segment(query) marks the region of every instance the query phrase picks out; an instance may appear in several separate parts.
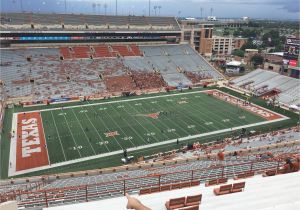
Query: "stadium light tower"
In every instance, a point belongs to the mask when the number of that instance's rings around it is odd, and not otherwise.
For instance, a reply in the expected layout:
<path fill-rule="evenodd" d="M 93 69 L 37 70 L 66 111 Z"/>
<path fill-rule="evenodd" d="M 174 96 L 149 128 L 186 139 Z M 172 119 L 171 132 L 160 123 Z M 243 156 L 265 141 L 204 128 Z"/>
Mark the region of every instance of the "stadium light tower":
<path fill-rule="evenodd" d="M 118 0 L 116 0 L 115 7 L 116 5 L 115 11 L 116 17 L 118 14 Z"/>
<path fill-rule="evenodd" d="M 99 13 L 100 15 L 101 13 L 101 4 L 99 2 L 97 5 Z"/>
<path fill-rule="evenodd" d="M 107 8 L 108 6 L 106 2 L 104 5 L 105 14 L 104 12 L 105 16 L 107 13 Z"/>
<path fill-rule="evenodd" d="M 159 6 L 154 6 L 155 15 L 155 17 L 157 13 L 156 12 L 156 11 L 158 7 Z"/>
<path fill-rule="evenodd" d="M 203 8 L 201 6 L 200 10 L 201 14 L 201 20 L 203 17 Z"/>
<path fill-rule="evenodd" d="M 178 17 L 180 17 L 181 13 L 180 9 L 178 12 Z"/>
<path fill-rule="evenodd" d="M 97 3 L 92 3 L 93 14 L 95 14 L 96 4 Z"/>
<path fill-rule="evenodd" d="M 23 0 L 20 0 L 20 1 L 21 12 L 25 11 L 23 9 Z"/>
<path fill-rule="evenodd" d="M 64 0 L 64 10 L 66 14 L 67 12 L 67 0 Z"/>
<path fill-rule="evenodd" d="M 149 16 L 151 16 L 151 0 L 148 1 L 148 2 Z"/>
<path fill-rule="evenodd" d="M 158 8 L 158 12 L 159 10 L 158 14 L 160 17 L 160 11 L 162 7 L 162 6 L 159 5 Z"/>

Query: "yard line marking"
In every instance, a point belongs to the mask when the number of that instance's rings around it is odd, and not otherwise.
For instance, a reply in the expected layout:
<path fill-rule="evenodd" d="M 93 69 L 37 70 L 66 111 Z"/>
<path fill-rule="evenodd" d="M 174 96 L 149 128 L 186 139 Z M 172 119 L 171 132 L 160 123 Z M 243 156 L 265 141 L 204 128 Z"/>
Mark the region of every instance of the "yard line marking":
<path fill-rule="evenodd" d="M 199 123 L 197 122 L 186 115 L 184 115 L 184 117 L 188 118 L 188 119 L 193 121 L 197 124 Z M 180 119 L 188 128 L 189 124 L 184 121 L 185 120 Z M 198 132 L 200 131 L 196 129 L 194 125 L 193 129 Z M 179 106 L 176 107 L 178 108 L 177 109 L 181 107 Z M 180 125 L 179 127 L 181 128 Z M 177 102 L 176 104 L 177 106 Z M 187 110 L 186 108 L 185 110 Z"/>
<path fill-rule="evenodd" d="M 65 162 L 57 163 L 53 164 L 50 166 L 45 166 L 38 168 L 26 170 L 23 171 L 10 174 L 10 176 L 14 176 L 31 172 L 47 169 L 58 167 L 71 164 L 78 163 L 85 161 L 109 156 L 123 153 L 123 150 L 119 150 L 104 154 L 100 154 L 93 156 L 85 157 L 67 161 Z M 209 132 L 195 135 L 191 136 L 182 137 L 178 139 L 180 141 L 187 141 L 189 140 L 198 138 L 212 135 L 217 134 L 223 134 L 230 131 L 234 131 L 239 130 L 242 128 L 247 128 L 255 126 L 264 125 L 271 123 L 278 122 L 286 120 L 287 119 L 281 118 L 275 120 L 249 124 L 244 126 L 238 126 L 236 127 L 223 129 Z M 136 151 L 138 150 L 151 148 L 157 146 L 161 146 L 177 142 L 177 137 L 176 139 L 172 139 L 161 142 L 145 145 L 127 149 L 128 152 Z M 300 140 L 296 140 L 296 142 L 300 142 Z"/>
<path fill-rule="evenodd" d="M 100 137 L 100 135 L 98 131 L 92 122 L 87 114 L 85 113 L 86 116 L 89 120 L 97 132 Z M 106 129 L 110 132 L 112 131 L 107 127 L 105 123 L 102 119 L 103 118 L 99 118 Z M 115 141 L 119 146 L 122 150 L 124 149 L 120 143 L 119 143 L 115 137 L 114 135 L 113 138 Z M 97 113 L 97 109 L 96 111 L 92 106 L 90 107 L 94 110 L 93 111 Z"/>
<path fill-rule="evenodd" d="M 80 156 L 81 158 L 82 156 L 78 148 L 78 146 L 76 142 L 72 132 L 70 128 L 65 115 L 63 115 L 64 118 L 66 122 L 66 124 L 70 133 L 75 144 L 77 150 Z"/>
<path fill-rule="evenodd" d="M 48 148 L 47 140 L 45 134 L 46 136 L 45 131 L 45 130 L 43 126 L 43 122 L 42 117 L 40 112 L 40 114 L 41 124 L 44 135 L 45 142 L 46 146 L 46 150 L 48 159 L 48 163 L 51 164 L 49 155 Z"/>
<path fill-rule="evenodd" d="M 178 128 L 179 128 L 185 133 L 188 135 L 190 135 L 187 131 L 180 126 L 173 122 L 171 119 L 167 118 L 165 118 L 169 121 Z M 187 123 L 180 119 L 180 122 L 181 120 L 184 124 L 189 125 Z M 157 104 L 155 105 L 161 108 L 160 104 Z"/>
<path fill-rule="evenodd" d="M 96 103 L 91 104 L 77 105 L 72 106 L 64 107 L 64 109 L 74 108 L 78 107 L 95 106 L 99 105 L 104 104 L 121 103 L 129 101 L 135 101 L 147 99 L 159 98 L 168 97 L 172 97 L 180 95 L 186 95 L 190 94 L 203 93 L 208 92 L 208 90 L 199 90 L 201 91 L 196 91 L 181 93 L 170 94 L 153 96 L 144 97 L 132 99 L 125 99 L 117 101 L 112 101 Z M 274 114 L 275 114 L 282 117 L 284 119 L 289 119 L 289 118 L 281 114 L 277 113 L 273 111 L 262 107 L 256 104 L 255 105 L 255 106 Z M 38 111 L 42 112 L 45 111 L 55 110 L 62 109 L 59 107 L 57 108 L 45 109 L 41 110 L 29 111 L 25 113 L 28 113 Z M 222 93 L 225 94 L 225 92 L 215 89 L 210 89 L 210 91 L 217 90 L 217 91 Z M 231 97 L 241 99 L 239 100 L 246 101 L 242 99 L 229 94 Z M 23 113 L 21 112 L 15 112 L 18 113 Z M 227 92 L 226 94 L 228 94 Z"/>
<path fill-rule="evenodd" d="M 111 117 L 109 113 L 108 114 L 106 110 L 105 112 L 106 112 L 108 116 L 112 121 L 121 131 L 125 136 L 127 136 L 125 132 L 123 130 L 119 125 L 119 124 L 115 122 L 115 120 Z M 133 146 L 136 146 L 130 139 L 129 140 Z"/>
<path fill-rule="evenodd" d="M 141 135 L 137 132 L 136 131 L 129 123 L 126 122 L 128 121 L 126 121 L 122 118 L 123 121 L 127 123 L 126 124 L 131 128 L 131 130 L 135 131 L 133 132 L 137 134 L 135 135 L 138 135 L 141 139 L 142 140 L 146 143 L 144 139 L 143 140 L 142 136 L 139 136 Z M 111 107 L 115 110 L 118 111 L 114 108 L 113 104 Z M 124 110 L 125 110 L 124 106 L 123 109 Z M 134 118 L 131 116 L 130 116 L 130 117 Z M 130 140 L 129 138 L 128 140 Z"/>
<path fill-rule="evenodd" d="M 154 129 L 155 128 L 158 132 L 159 133 L 160 133 L 160 129 L 153 123 L 149 120 L 151 119 L 146 118 L 146 121 L 150 122 L 150 123 Z M 140 112 L 135 109 L 134 106 L 130 105 L 130 103 L 128 103 L 129 107 L 133 110 L 138 114 L 140 114 Z M 140 107 L 142 108 L 144 113 L 148 113 L 147 112 L 144 108 L 145 107 Z M 158 142 L 160 142 L 156 137 L 152 137 Z M 164 136 L 168 138 L 169 137 L 165 134 L 163 134 Z M 160 122 L 162 121 L 158 118 L 157 120 Z M 164 126 L 168 128 L 170 127 L 166 126 Z M 176 134 L 176 135 L 180 136 L 177 134 Z"/>
<path fill-rule="evenodd" d="M 210 113 L 207 114 L 203 112 L 199 112 L 198 108 L 201 108 L 201 106 L 197 106 L 197 103 L 191 103 L 190 105 L 190 109 L 193 109 L 195 113 L 199 113 L 203 116 L 205 116 L 205 118 L 210 119 L 211 119 L 210 115 L 218 116 L 217 117 L 218 120 L 219 116 L 215 114 L 215 113 L 208 110 L 206 110 Z M 212 127 L 213 127 L 217 130 L 220 128 L 216 127 L 213 123 Z M 218 122 L 218 121 L 215 122 L 218 123 L 220 125 L 222 126 L 220 127 L 224 127 L 223 124 L 219 123 Z M 205 123 L 207 122 L 201 119 L 202 122 Z M 186 109 L 184 109 L 188 111 L 190 110 Z M 207 102 L 206 104 L 208 104 Z"/>
<path fill-rule="evenodd" d="M 234 121 L 238 123 L 239 124 L 243 124 L 245 121 L 238 120 L 234 118 L 232 118 L 232 121 Z M 222 105 L 222 100 L 218 99 L 216 103 L 221 105 L 220 106 Z M 235 125 L 233 122 L 229 121 L 228 123 L 232 125 L 232 126 L 236 126 Z M 228 112 L 236 115 L 238 113 L 233 112 L 229 110 L 228 111 Z M 226 118 L 228 115 L 221 114 L 223 113 L 221 111 L 220 115 L 224 116 Z M 208 101 L 205 101 L 204 103 L 208 104 L 212 104 Z M 237 107 L 240 109 L 245 110 L 240 107 Z M 211 112 L 209 113 L 211 113 L 215 115 L 216 115 L 215 113 Z M 247 112 L 250 113 L 252 112 Z M 247 111 L 246 109 L 245 111 Z"/>
<path fill-rule="evenodd" d="M 96 155 L 96 153 L 94 149 L 89 140 L 88 135 L 87 137 L 86 133 L 83 128 L 80 121 L 79 120 L 73 109 L 72 110 L 71 108 L 72 112 L 77 120 L 85 136 L 87 140 L 95 155 Z"/>
<path fill-rule="evenodd" d="M 193 109 L 196 111 L 194 112 L 193 112 L 186 108 L 181 106 L 178 106 L 178 109 L 182 109 L 192 114 L 193 115 L 196 113 L 201 113 L 201 117 L 202 116 L 202 112 L 197 111 L 199 110 Z M 205 127 L 201 125 L 202 124 L 197 121 L 189 117 L 188 118 L 196 124 L 198 125 L 206 131 L 208 131 L 210 130 Z M 201 121 L 204 122 L 205 122 L 205 121 L 200 118 Z M 193 104 L 192 102 L 191 104 Z"/>
<path fill-rule="evenodd" d="M 101 142 L 105 142 L 104 141 L 102 138 L 100 134 L 94 125 L 91 121 L 87 114 L 85 113 L 84 113 L 86 117 L 89 121 L 90 123 L 93 127 L 100 138 Z M 109 153 L 110 151 L 106 144 L 104 144 L 104 145 L 108 151 Z M 83 108 L 81 107 L 80 107 L 81 109 Z"/>
<path fill-rule="evenodd" d="M 148 132 L 149 132 L 149 130 L 143 126 L 140 122 L 133 117 L 131 116 L 133 115 L 135 115 L 130 113 L 124 108 L 122 109 L 134 120 L 145 130 Z M 143 138 L 143 137 L 140 138 L 146 143 L 144 139 Z M 156 140 L 159 142 L 157 139 Z"/>
<path fill-rule="evenodd" d="M 62 143 L 62 140 L 61 140 L 59 132 L 56 124 L 55 119 L 51 110 L 50 111 L 56 130 L 57 134 L 59 139 L 63 154 L 66 162 L 66 159 L 67 161 L 66 157 Z"/>
<path fill-rule="evenodd" d="M 97 103 L 90 103 L 81 105 L 77 105 L 64 107 L 64 111 L 66 109 L 82 107 L 95 106 L 105 104 L 121 103 L 125 102 L 136 101 L 150 99 L 156 98 L 173 97 L 180 95 L 193 94 L 207 92 L 207 90 L 202 90 L 200 91 L 189 92 L 181 93 L 176 93 L 163 95 L 153 96 L 144 97 L 131 99 L 123 99 L 116 101 L 101 102 Z M 57 110 L 61 109 L 59 106 L 58 108 L 54 108 L 38 110 L 39 111 L 41 112 L 46 111 L 53 110 Z M 33 111 L 28 111 L 28 113 L 31 112 L 35 112 Z M 19 113 L 23 113 L 21 112 L 16 112 Z"/>

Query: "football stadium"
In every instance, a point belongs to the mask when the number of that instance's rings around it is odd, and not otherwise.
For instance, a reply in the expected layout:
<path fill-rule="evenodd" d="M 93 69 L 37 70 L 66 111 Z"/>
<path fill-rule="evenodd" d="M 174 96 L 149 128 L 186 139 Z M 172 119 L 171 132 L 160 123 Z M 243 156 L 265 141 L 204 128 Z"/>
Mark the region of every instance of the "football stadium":
<path fill-rule="evenodd" d="M 290 75 L 257 68 L 240 76 L 229 77 L 212 63 L 203 50 L 207 40 L 212 39 L 213 24 L 205 22 L 201 25 L 200 34 L 192 29 L 192 35 L 199 38 L 199 46 L 188 42 L 185 34 L 188 29 L 182 18 L 167 16 L 154 16 L 79 14 L 61 14 L 17 12 L 1 13 L 0 126 L 0 208 L 7 209 L 99 209 L 108 210 L 129 209 L 268 209 L 296 209 L 300 207 L 297 196 L 299 192 L 300 130 L 299 124 L 300 90 L 299 73 L 295 72 Z M 299 41 L 296 45 L 299 59 Z M 137 202 L 140 207 L 136 207 L 131 202 Z"/>

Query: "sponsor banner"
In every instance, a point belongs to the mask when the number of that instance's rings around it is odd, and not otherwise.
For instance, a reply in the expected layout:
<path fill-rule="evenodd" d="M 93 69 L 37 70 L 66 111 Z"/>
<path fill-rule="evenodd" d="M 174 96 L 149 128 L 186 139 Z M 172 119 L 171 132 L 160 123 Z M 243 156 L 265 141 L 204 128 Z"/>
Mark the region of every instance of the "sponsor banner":
<path fill-rule="evenodd" d="M 290 66 L 297 67 L 297 60 L 290 60 L 289 63 Z"/>
<path fill-rule="evenodd" d="M 244 100 L 237 98 L 225 93 L 214 90 L 207 91 L 208 94 L 212 94 L 215 97 L 227 102 L 231 104 L 237 105 L 239 107 L 255 114 L 269 121 L 279 119 L 283 117 L 280 115 L 270 111 L 262 107 L 260 107 L 254 104 L 251 104 L 247 102 Z"/>
<path fill-rule="evenodd" d="M 50 99 L 50 103 L 60 102 L 69 101 L 72 99 L 68 97 L 64 97 L 66 98 L 54 98 Z"/>
<path fill-rule="evenodd" d="M 48 165 L 49 163 L 47 152 L 46 143 L 43 129 L 42 124 L 42 120 L 39 112 L 32 112 L 30 113 L 19 113 L 17 119 L 18 125 L 16 135 L 17 133 L 16 166 L 16 171 L 20 171 Z"/>

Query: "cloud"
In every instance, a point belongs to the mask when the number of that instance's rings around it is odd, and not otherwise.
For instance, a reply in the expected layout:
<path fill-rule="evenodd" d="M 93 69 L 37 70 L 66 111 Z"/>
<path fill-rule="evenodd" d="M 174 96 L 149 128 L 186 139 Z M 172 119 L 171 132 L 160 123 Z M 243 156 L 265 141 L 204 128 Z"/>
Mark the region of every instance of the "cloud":
<path fill-rule="evenodd" d="M 240 5 L 244 5 L 242 4 L 249 5 L 258 5 L 256 6 L 265 5 L 278 5 L 279 7 L 280 8 L 285 10 L 288 12 L 292 13 L 296 13 L 300 12 L 299 0 L 185 0 L 185 4 L 187 2 L 197 3 L 201 3 L 220 4 L 225 4 L 230 5 L 228 4 Z M 160 0 L 162 1 L 164 0 Z"/>

